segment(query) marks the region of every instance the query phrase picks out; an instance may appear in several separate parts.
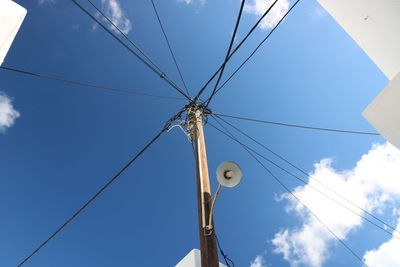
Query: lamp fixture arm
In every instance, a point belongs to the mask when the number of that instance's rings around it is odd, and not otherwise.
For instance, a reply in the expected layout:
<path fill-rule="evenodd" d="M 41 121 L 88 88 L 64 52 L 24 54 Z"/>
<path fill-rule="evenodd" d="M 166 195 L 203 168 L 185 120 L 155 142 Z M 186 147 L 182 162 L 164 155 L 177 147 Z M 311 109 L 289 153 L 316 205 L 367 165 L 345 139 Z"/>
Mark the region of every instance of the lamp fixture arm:
<path fill-rule="evenodd" d="M 212 230 L 213 226 L 212 227 L 213 214 L 214 206 L 219 193 L 221 188 L 221 184 L 219 184 L 216 192 L 212 198 L 209 200 L 212 200 L 212 202 L 210 210 L 209 222 L 207 226 L 206 227 L 207 230 Z"/>

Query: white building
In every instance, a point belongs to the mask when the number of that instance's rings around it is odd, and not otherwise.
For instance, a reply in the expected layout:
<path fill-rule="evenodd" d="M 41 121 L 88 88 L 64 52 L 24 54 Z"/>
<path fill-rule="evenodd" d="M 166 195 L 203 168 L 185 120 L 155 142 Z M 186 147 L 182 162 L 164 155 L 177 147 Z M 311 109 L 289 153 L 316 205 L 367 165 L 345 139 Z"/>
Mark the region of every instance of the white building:
<path fill-rule="evenodd" d="M 363 112 L 363 116 L 391 143 L 400 149 L 400 44 L 400 0 L 317 0 L 332 16 L 377 65 L 387 77 L 391 81 L 386 87 Z"/>
<path fill-rule="evenodd" d="M 174 267 L 201 267 L 201 253 L 199 249 L 193 249 Z M 227 266 L 221 263 L 219 263 L 219 267 L 227 267 Z"/>
<path fill-rule="evenodd" d="M 25 8 L 22 7 L 14 2 L 10 0 L 0 0 L 0 66 L 3 62 L 20 27 L 24 19 L 27 12 Z"/>

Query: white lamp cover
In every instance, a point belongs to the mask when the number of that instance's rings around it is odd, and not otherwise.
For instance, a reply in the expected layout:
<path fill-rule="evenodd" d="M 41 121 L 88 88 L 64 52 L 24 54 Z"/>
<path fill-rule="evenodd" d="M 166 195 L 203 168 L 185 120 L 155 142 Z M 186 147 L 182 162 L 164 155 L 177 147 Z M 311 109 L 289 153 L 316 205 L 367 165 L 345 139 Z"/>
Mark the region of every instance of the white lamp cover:
<path fill-rule="evenodd" d="M 400 70 L 400 0 L 318 0 L 318 1 L 367 54 L 391 81 Z"/>
<path fill-rule="evenodd" d="M 374 127 L 377 130 L 393 145 L 400 149 L 400 113 L 399 109 L 400 105 L 400 72 L 395 77 L 380 93 L 368 106 L 364 111 L 363 115 Z"/>
<path fill-rule="evenodd" d="M 242 172 L 240 168 L 240 166 L 233 162 L 229 161 L 220 164 L 217 169 L 216 173 L 218 182 L 222 185 L 221 186 L 230 188 L 234 187 L 239 184 L 242 178 Z M 226 177 L 226 172 L 230 172 L 231 177 L 227 178 Z"/>
<path fill-rule="evenodd" d="M 27 12 L 25 8 L 22 7 L 14 2 L 10 0 L 0 0 L 0 65 L 2 64 L 20 27 L 24 19 Z"/>

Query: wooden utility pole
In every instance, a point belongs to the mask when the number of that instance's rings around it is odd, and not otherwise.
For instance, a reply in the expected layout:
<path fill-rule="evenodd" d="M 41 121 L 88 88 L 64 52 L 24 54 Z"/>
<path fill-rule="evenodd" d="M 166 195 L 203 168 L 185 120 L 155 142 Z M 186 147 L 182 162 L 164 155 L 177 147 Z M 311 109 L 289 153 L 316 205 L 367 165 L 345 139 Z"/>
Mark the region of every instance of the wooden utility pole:
<path fill-rule="evenodd" d="M 205 142 L 203 128 L 203 108 L 195 106 L 188 110 L 190 121 L 190 131 L 195 151 L 197 178 L 198 217 L 200 239 L 201 261 L 201 267 L 219 267 L 217 244 L 216 246 L 216 239 L 214 229 L 214 221 L 209 228 L 205 227 L 208 225 L 211 207 L 211 194 L 208 170 Z"/>

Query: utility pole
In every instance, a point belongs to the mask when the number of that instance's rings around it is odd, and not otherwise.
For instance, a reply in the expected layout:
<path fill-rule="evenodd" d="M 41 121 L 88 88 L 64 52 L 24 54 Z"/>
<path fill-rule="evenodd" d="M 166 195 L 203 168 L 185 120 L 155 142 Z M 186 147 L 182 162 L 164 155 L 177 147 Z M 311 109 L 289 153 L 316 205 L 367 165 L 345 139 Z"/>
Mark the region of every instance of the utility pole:
<path fill-rule="evenodd" d="M 201 261 L 201 267 L 219 267 L 218 254 L 215 232 L 214 231 L 214 222 L 209 226 L 207 227 L 209 221 L 211 206 L 211 194 L 208 170 L 205 142 L 203 128 L 203 120 L 204 110 L 202 106 L 196 104 L 188 107 L 187 111 L 189 118 L 189 127 L 188 127 L 194 148 L 195 153 L 197 177 L 197 187 L 198 209 L 199 235 L 200 239 Z"/>

